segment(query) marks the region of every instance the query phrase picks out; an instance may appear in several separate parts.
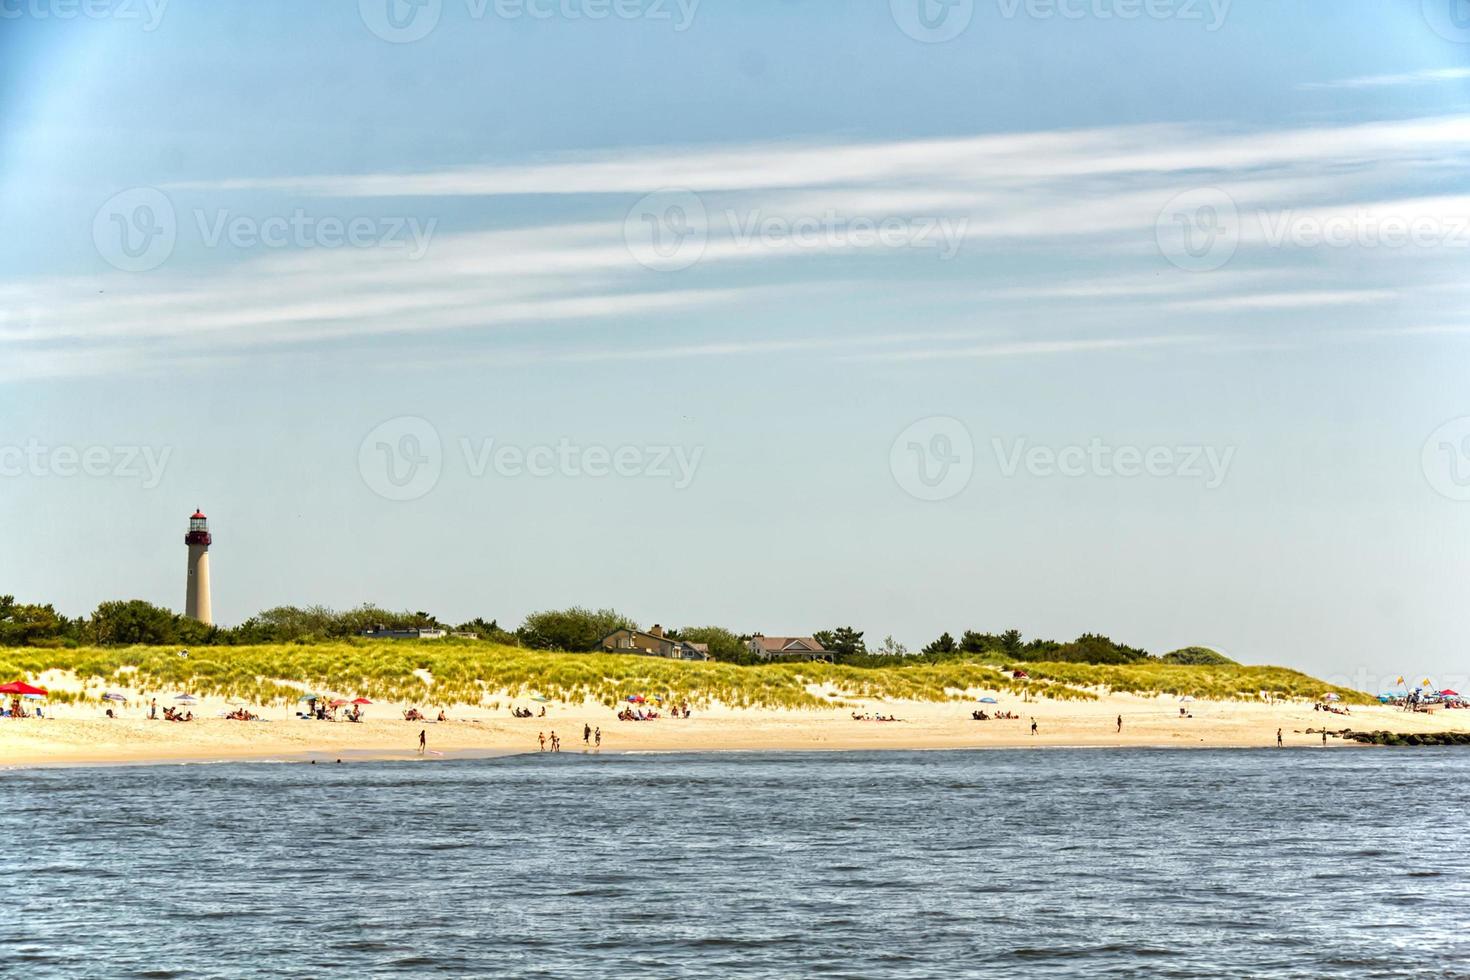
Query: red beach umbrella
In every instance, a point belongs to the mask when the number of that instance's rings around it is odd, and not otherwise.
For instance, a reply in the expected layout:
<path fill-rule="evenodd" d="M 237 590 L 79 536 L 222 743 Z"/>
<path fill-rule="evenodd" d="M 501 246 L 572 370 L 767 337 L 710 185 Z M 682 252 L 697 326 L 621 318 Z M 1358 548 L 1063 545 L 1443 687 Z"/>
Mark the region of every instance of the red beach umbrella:
<path fill-rule="evenodd" d="M 1458 692 L 1450 689 L 1446 689 L 1439 692 L 1442 696 L 1459 696 Z"/>
<path fill-rule="evenodd" d="M 364 697 L 359 697 L 352 700 L 351 704 L 358 705 L 369 705 L 373 703 L 368 699 Z"/>
<path fill-rule="evenodd" d="M 45 689 L 28 684 L 22 681 L 16 681 L 0 685 L 0 694 L 21 695 L 34 695 L 47 696 L 49 692 Z"/>
<path fill-rule="evenodd" d="M 343 699 L 335 699 L 329 702 L 329 706 L 334 708 L 347 705 L 349 702 Z"/>

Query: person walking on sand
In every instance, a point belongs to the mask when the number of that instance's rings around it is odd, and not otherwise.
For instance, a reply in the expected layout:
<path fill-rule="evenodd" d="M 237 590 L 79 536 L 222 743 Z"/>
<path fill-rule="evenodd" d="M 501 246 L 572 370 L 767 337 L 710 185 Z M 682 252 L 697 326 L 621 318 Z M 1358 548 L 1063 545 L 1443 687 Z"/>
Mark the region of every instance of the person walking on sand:
<path fill-rule="evenodd" d="M 539 732 L 538 735 L 540 746 L 540 752 L 546 752 L 546 736 L 544 732 Z"/>
<path fill-rule="evenodd" d="M 1120 734 L 1123 724 L 1123 719 L 1121 713 L 1117 717 L 1117 724 L 1116 731 Z"/>
<path fill-rule="evenodd" d="M 1322 743 L 1323 747 L 1327 747 L 1327 742 L 1328 734 L 1324 727 L 1322 731 Z"/>
<path fill-rule="evenodd" d="M 584 747 L 588 746 L 590 743 L 592 732 L 591 726 L 585 723 L 584 724 Z"/>
<path fill-rule="evenodd" d="M 595 747 L 599 752 L 602 740 L 602 735 L 600 726 L 594 731 Z"/>
<path fill-rule="evenodd" d="M 1030 731 L 1032 736 L 1037 735 L 1038 731 L 1038 726 L 1036 720 L 1033 718 L 1031 722 Z"/>
<path fill-rule="evenodd" d="M 1276 735 L 1276 741 L 1277 747 L 1283 747 L 1283 738 L 1282 729 L 1278 728 Z"/>
<path fill-rule="evenodd" d="M 426 751 L 426 729 L 421 729 L 418 742 L 418 751 L 422 756 Z"/>

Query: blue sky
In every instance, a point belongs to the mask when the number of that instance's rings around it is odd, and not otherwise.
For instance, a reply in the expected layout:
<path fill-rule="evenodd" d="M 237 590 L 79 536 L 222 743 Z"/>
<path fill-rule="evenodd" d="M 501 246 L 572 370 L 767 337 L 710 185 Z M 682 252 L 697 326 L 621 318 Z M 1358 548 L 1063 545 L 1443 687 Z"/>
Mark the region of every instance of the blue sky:
<path fill-rule="evenodd" d="M 1470 235 L 1470 12 L 1437 0 L 1298 5 L 1192 0 L 963 0 L 950 8 L 908 2 L 428 2 L 298 4 L 102 3 L 81 17 L 63 0 L 12 0 L 0 14 L 0 452 L 0 588 L 78 613 L 119 595 L 182 605 L 184 520 L 196 505 L 212 516 L 216 617 L 232 623 L 269 604 L 377 602 L 514 623 L 529 610 L 573 603 L 617 606 L 642 621 L 794 634 L 846 623 L 917 646 L 944 630 L 1008 628 L 1063 638 L 1091 629 L 1159 651 L 1201 642 L 1251 662 L 1285 662 L 1370 687 L 1401 673 L 1466 671 L 1460 592 L 1470 567 L 1470 396 L 1466 392 Z"/>

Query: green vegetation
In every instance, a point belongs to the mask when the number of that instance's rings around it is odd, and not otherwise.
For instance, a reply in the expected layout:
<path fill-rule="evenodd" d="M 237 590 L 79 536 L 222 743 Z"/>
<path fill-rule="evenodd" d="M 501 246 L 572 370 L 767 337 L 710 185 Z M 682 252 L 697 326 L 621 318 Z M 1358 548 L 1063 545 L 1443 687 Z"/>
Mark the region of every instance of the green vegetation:
<path fill-rule="evenodd" d="M 1161 663 L 1192 665 L 1233 665 L 1237 662 L 1209 648 L 1195 646 L 1179 649 L 1166 654 L 1159 658 Z"/>
<path fill-rule="evenodd" d="M 176 647 L 138 646 L 51 648 L 19 647 L 0 650 L 0 677 L 35 677 L 50 668 L 71 671 L 88 683 L 93 697 L 110 687 L 212 694 L 263 704 L 293 702 L 303 689 L 430 705 L 484 704 L 537 694 L 559 701 L 593 700 L 610 705 L 631 694 L 668 695 L 698 703 L 795 708 L 831 706 L 856 697 L 941 701 L 958 699 L 982 689 L 1060 700 L 1092 699 L 1102 690 L 1253 700 L 1263 691 L 1286 697 L 1314 698 L 1332 689 L 1303 674 L 1283 668 L 1146 664 L 1103 666 L 1069 663 L 1027 663 L 1028 678 L 1015 678 L 1013 664 L 975 660 L 930 663 L 911 657 L 906 664 L 872 667 L 822 663 L 777 663 L 747 666 L 717 662 L 683 662 L 645 656 L 543 652 L 476 641 L 446 639 L 433 641 L 343 641 L 197 648 L 184 657 Z M 1356 692 L 1336 689 L 1346 702 L 1365 703 L 1371 699 Z"/>
<path fill-rule="evenodd" d="M 708 644 L 713 662 L 679 662 L 639 656 L 585 653 L 618 627 L 637 628 L 636 622 L 612 609 L 571 608 L 532 613 L 514 633 L 480 617 L 453 628 L 480 636 L 480 640 L 368 641 L 358 635 L 369 626 L 449 628 L 428 612 L 392 612 L 369 604 L 341 612 L 320 606 L 271 608 L 232 628 L 208 627 L 141 600 L 102 603 L 88 618 L 68 619 L 48 605 L 27 605 L 0 594 L 0 679 L 64 668 L 95 684 L 222 694 L 258 703 L 296 698 L 301 687 L 431 704 L 474 703 L 533 694 L 564 701 L 591 699 L 610 704 L 632 693 L 667 694 L 701 703 L 713 700 L 735 706 L 813 707 L 849 697 L 944 700 L 983 688 L 1057 699 L 1095 698 L 1099 691 L 1183 695 L 1214 699 L 1315 698 L 1333 689 L 1348 703 L 1369 703 L 1373 699 L 1284 668 L 1242 666 L 1205 647 L 1187 647 L 1159 658 L 1099 634 L 1087 633 L 1070 642 L 1023 638 L 1019 631 L 944 633 L 913 655 L 891 637 L 869 651 L 862 631 L 846 625 L 814 633 L 836 663 L 760 662 L 745 648 L 749 637 L 715 625 L 668 630 L 667 636 Z M 1023 680 L 1013 676 L 1019 665 L 1030 674 Z"/>

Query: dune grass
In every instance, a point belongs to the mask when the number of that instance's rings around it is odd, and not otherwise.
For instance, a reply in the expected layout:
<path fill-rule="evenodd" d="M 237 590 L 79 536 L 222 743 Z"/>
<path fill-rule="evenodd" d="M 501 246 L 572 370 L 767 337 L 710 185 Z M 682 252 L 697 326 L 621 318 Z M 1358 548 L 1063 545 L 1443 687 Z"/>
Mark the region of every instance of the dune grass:
<path fill-rule="evenodd" d="M 1026 663 L 1029 680 L 1015 680 L 1000 662 L 949 662 L 868 668 L 816 663 L 785 663 L 745 666 L 714 662 L 683 662 L 628 655 L 541 652 L 471 641 L 369 641 L 196 648 L 185 658 L 173 647 L 0 648 L 0 678 L 33 677 L 53 669 L 73 672 L 87 687 L 81 697 L 94 700 L 109 688 L 216 695 L 254 704 L 286 704 L 307 691 L 438 706 L 487 704 L 535 695 L 563 702 L 590 700 L 611 706 L 630 694 L 661 695 L 700 704 L 794 708 L 830 707 L 848 697 L 950 701 L 982 689 L 1061 700 L 1094 699 L 1100 690 L 1255 700 L 1263 690 L 1282 697 L 1314 698 L 1332 689 L 1302 673 L 1281 668 L 1150 664 L 1106 666 L 1066 663 Z M 1371 700 L 1358 692 L 1337 689 L 1345 701 L 1361 703 Z"/>

